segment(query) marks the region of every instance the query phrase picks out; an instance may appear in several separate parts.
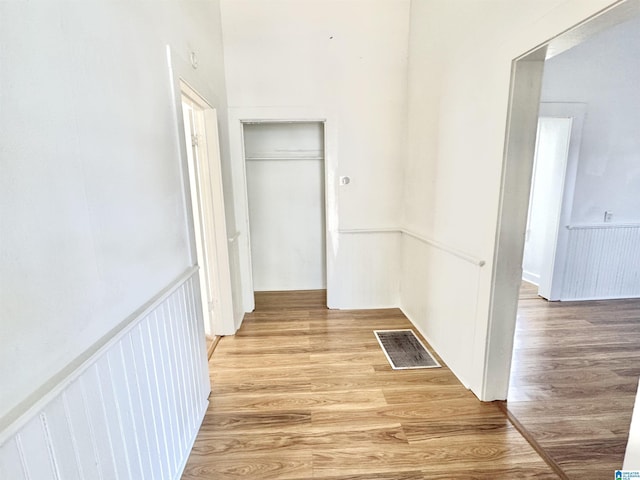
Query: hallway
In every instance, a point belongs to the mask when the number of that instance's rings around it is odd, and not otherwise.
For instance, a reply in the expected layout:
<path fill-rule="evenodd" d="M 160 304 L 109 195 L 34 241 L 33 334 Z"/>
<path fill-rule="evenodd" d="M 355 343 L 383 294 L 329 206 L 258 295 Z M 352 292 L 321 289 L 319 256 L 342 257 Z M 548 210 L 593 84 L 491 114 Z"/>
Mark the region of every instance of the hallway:
<path fill-rule="evenodd" d="M 463 387 L 447 368 L 401 371 L 391 369 L 373 334 L 374 329 L 411 328 L 411 324 L 399 310 L 340 311 L 326 309 L 323 292 L 257 293 L 255 312 L 247 315 L 237 336 L 222 338 L 210 362 L 213 389 L 208 410 L 183 476 L 184 480 L 249 478 L 262 479 L 376 479 L 523 478 L 556 479 L 554 473 L 507 420 L 497 404 L 479 402 L 473 394 Z"/>

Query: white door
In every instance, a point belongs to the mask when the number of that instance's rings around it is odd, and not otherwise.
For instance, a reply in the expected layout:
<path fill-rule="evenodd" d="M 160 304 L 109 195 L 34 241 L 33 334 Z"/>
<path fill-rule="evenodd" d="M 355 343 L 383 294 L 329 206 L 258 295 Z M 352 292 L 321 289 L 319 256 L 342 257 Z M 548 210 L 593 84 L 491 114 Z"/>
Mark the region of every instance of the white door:
<path fill-rule="evenodd" d="M 199 275 L 205 331 L 207 335 L 226 335 L 235 333 L 226 226 L 225 221 L 217 126 L 215 111 L 198 99 L 194 92 L 187 94 L 183 90 L 182 105 L 185 134 L 190 192 L 195 238 L 196 262 L 200 266 Z"/>
<path fill-rule="evenodd" d="M 573 118 L 541 117 L 538 122 L 538 128 L 533 176 L 530 197 L 523 261 L 523 279 L 537 285 L 539 296 L 550 299 L 556 253 L 556 249 L 562 206 L 565 179 Z"/>

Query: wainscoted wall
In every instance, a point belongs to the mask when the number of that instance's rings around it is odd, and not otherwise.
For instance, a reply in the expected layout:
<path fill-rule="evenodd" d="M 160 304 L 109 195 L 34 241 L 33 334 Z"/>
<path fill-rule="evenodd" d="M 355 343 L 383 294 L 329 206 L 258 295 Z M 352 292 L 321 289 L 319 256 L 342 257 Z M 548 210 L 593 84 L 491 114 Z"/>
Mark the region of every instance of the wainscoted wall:
<path fill-rule="evenodd" d="M 244 317 L 244 309 L 242 295 L 241 267 L 239 249 L 239 238 L 241 234 L 239 231 L 235 231 L 232 235 L 228 237 L 229 247 L 229 255 L 231 271 L 231 280 L 234 293 L 233 298 L 234 323 L 236 331 L 239 329 Z"/>
<path fill-rule="evenodd" d="M 205 348 L 204 327 L 197 308 L 199 302 L 196 269 L 192 268 L 166 289 L 126 326 L 111 338 L 70 375 L 61 381 L 36 404 L 0 435 L 0 478 L 15 480 L 132 479 L 166 480 L 179 478 L 206 410 L 210 389 Z"/>
<path fill-rule="evenodd" d="M 328 305 L 332 308 L 346 309 L 373 308 L 393 308 L 399 306 L 399 254 L 401 247 L 400 231 L 396 229 L 383 229 L 342 229 L 334 233 L 335 237 L 332 243 L 337 248 L 337 254 L 333 271 L 334 279 L 328 278 L 329 285 L 338 285 L 338 288 L 328 290 Z"/>
<path fill-rule="evenodd" d="M 609 224 L 597 224 L 595 225 L 570 226 L 562 296 L 561 300 L 611 299 L 640 297 L 640 224 L 613 225 Z"/>
<path fill-rule="evenodd" d="M 400 304 L 404 313 L 419 330 L 465 386 L 472 387 L 471 381 L 474 377 L 474 350 L 476 342 L 478 287 L 479 275 L 484 262 L 469 255 L 410 232 L 404 231 L 402 237 L 402 272 L 400 290 L 401 300 Z"/>

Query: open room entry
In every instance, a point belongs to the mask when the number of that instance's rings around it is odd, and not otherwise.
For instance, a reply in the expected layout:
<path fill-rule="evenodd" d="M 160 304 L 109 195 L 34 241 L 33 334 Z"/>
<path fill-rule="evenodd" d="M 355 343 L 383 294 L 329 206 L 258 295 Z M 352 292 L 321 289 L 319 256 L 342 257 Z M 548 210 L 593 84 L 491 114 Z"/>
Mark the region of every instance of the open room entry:
<path fill-rule="evenodd" d="M 539 117 L 534 169 L 531 190 L 523 262 L 523 279 L 538 286 L 539 295 L 549 299 L 546 288 L 550 283 L 558 225 L 562 202 L 561 202 L 572 122 L 571 118 L 561 118 Z"/>
<path fill-rule="evenodd" d="M 243 137 L 248 205 L 253 291 L 320 290 L 326 289 L 326 240 L 324 166 L 324 123 L 299 121 L 293 122 L 275 121 L 243 122 Z"/>
<path fill-rule="evenodd" d="M 570 224 L 584 120 L 587 106 L 582 103 L 548 103 L 544 102 L 540 105 L 532 179 L 523 258 L 523 280 L 538 286 L 538 295 L 549 300 L 560 300 L 563 285 L 569 233 L 566 226 Z"/>
<path fill-rule="evenodd" d="M 640 2 L 633 0 L 616 5 L 514 60 L 512 66 L 511 86 L 503 166 L 490 302 L 488 348 L 485 363 L 486 367 L 482 398 L 506 399 L 508 390 L 522 270 L 523 255 L 536 143 L 542 81 L 545 62 L 573 47 L 577 46 L 609 28 L 640 15 Z M 568 192 L 573 197 L 571 152 L 568 153 L 565 189 L 563 196 L 566 201 Z M 562 232 L 574 228 L 561 218 L 567 214 L 563 207 L 555 216 Z M 623 386 L 634 395 L 638 377 L 634 377 Z M 537 390 L 538 395 L 543 396 L 559 389 L 546 386 Z M 559 150 L 568 148 L 566 139 L 557 141 Z M 536 417 L 546 417 L 541 413 L 540 404 L 536 403 Z M 587 403 L 603 405 L 607 402 L 596 402 L 587 397 Z M 577 116 L 569 115 L 575 127 Z M 580 397 L 586 397 L 586 390 L 580 390 Z M 631 466 L 627 455 L 625 466 Z M 607 389 L 616 390 L 607 382 Z M 603 441 L 603 450 L 610 451 Z M 589 453 L 590 458 L 596 458 L 594 453 Z M 577 129 L 571 128 L 571 137 Z M 609 221 L 605 212 L 604 223 Z M 620 437 L 612 440 L 620 443 Z M 564 383 L 569 377 L 565 375 L 563 379 Z M 561 323 L 561 328 L 570 328 Z M 556 248 L 562 248 L 559 241 Z M 619 313 L 615 318 L 620 322 Z M 576 350 L 583 346 L 578 343 Z M 590 343 L 590 351 L 595 351 Z M 570 404 L 571 409 L 578 407 Z M 624 425 L 619 430 L 624 432 Z M 618 463 L 615 468 L 623 466 Z"/>
<path fill-rule="evenodd" d="M 532 177 L 544 63 L 548 59 L 573 47 L 602 31 L 636 16 L 640 13 L 640 1 L 634 0 L 621 3 L 607 10 L 515 59 L 512 65 L 511 86 L 504 155 L 502 178 L 490 300 L 488 349 L 485 361 L 486 370 L 482 398 L 505 399 L 507 395 L 520 286 L 522 279 L 522 262 Z"/>

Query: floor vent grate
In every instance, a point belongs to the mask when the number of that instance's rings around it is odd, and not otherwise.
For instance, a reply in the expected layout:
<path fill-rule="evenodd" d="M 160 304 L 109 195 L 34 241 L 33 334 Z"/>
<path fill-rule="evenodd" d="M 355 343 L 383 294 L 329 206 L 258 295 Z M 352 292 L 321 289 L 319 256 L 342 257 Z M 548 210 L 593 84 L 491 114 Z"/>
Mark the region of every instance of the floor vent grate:
<path fill-rule="evenodd" d="M 391 366 L 395 370 L 406 369 L 429 368 L 435 368 L 440 367 L 440 365 L 417 337 L 411 328 L 402 330 L 375 330 L 374 333 L 388 360 Z"/>

